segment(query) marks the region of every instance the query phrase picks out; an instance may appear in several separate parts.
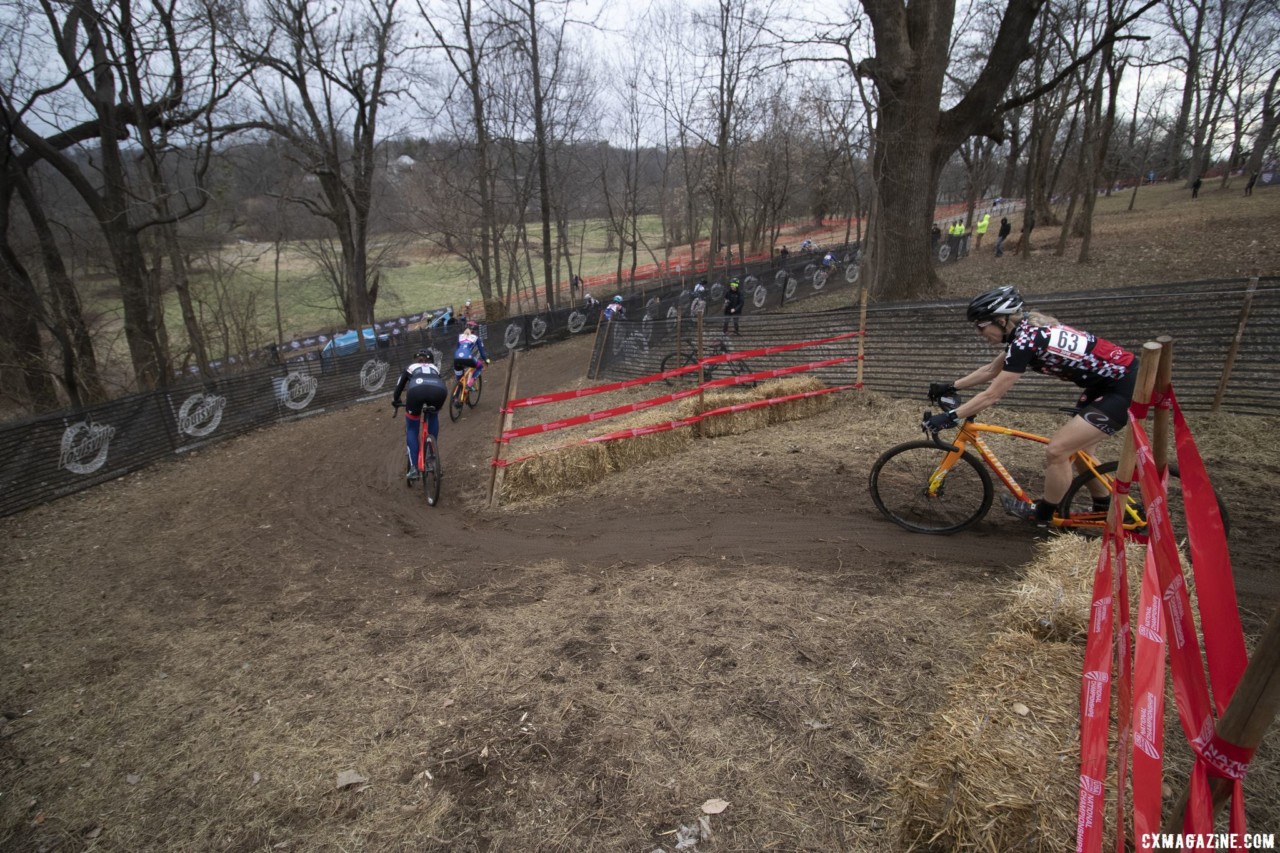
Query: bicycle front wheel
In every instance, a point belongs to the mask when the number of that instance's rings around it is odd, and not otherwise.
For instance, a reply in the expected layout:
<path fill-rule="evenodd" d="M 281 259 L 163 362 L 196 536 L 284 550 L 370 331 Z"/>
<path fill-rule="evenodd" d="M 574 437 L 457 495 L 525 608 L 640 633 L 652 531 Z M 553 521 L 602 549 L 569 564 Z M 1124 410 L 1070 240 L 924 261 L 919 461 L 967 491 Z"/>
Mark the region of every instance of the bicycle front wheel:
<path fill-rule="evenodd" d="M 434 441 L 429 438 L 424 447 L 425 460 L 421 478 L 427 505 L 433 507 L 438 504 L 440 493 L 440 469 L 439 458 Z"/>
<path fill-rule="evenodd" d="M 1058 514 L 1069 527 L 1102 530 L 1106 521 L 1106 513 L 1092 511 L 1093 499 L 1088 485 L 1097 479 L 1092 472 L 1087 471 L 1075 478 L 1059 506 Z M 1185 549 L 1187 536 L 1187 524 L 1178 467 L 1170 464 L 1167 486 L 1168 509 L 1178 547 Z M 1135 472 L 1135 479 L 1131 486 L 1124 523 L 1128 526 L 1136 524 L 1144 533 L 1146 529 L 1146 503 Z M 1112 491 L 1118 462 L 1113 461 L 1098 465 L 1098 473 L 1104 478 L 1108 494 Z M 1225 533 L 1229 533 L 1229 519 L 1225 507 L 1215 490 L 1215 496 Z"/>
<path fill-rule="evenodd" d="M 465 390 L 464 385 L 466 379 L 465 375 L 457 381 L 450 394 L 449 409 L 450 419 L 456 422 L 461 415 L 463 408 Z"/>
<path fill-rule="evenodd" d="M 470 408 L 474 408 L 478 404 L 481 395 L 483 382 L 481 373 L 478 372 L 473 375 L 473 387 L 469 388 L 467 392 L 467 404 Z"/>
<path fill-rule="evenodd" d="M 883 453 L 872 468 L 869 481 L 871 496 L 877 508 L 890 520 L 909 531 L 934 534 L 951 534 L 972 526 L 987 513 L 993 501 L 993 486 L 989 473 L 970 453 L 963 453 L 946 472 L 939 471 L 947 452 L 928 441 L 916 441 L 899 445 Z"/>

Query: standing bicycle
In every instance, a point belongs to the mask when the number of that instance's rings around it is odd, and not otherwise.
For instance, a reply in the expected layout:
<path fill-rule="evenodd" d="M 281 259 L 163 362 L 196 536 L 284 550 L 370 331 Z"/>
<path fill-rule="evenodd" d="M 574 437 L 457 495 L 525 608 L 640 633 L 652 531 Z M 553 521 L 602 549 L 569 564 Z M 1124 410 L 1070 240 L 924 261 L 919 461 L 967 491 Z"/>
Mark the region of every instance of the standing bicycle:
<path fill-rule="evenodd" d="M 693 342 L 687 342 L 683 351 L 674 351 L 665 356 L 660 365 L 660 372 L 674 371 L 680 368 L 687 368 L 686 372 L 665 378 L 666 384 L 678 387 L 690 387 L 698 384 L 699 374 L 695 368 L 700 361 Z M 745 376 L 753 372 L 745 359 L 732 359 L 720 363 L 708 364 L 703 367 L 702 378 L 704 382 L 713 381 L 716 373 L 722 371 L 729 376 Z M 720 336 L 709 356 L 727 355 L 734 352 L 727 336 Z M 755 386 L 756 382 L 745 382 L 744 384 Z"/>
<path fill-rule="evenodd" d="M 438 456 L 435 452 L 439 428 L 438 411 L 448 398 L 448 390 L 430 349 L 424 348 L 415 352 L 415 359 L 402 373 L 393 392 L 393 413 L 403 406 L 405 410 L 407 464 L 406 483 L 411 487 L 415 480 L 429 472 L 431 477 L 423 482 L 429 504 L 435 505 L 439 492 L 439 471 Z M 427 430 L 421 430 L 425 419 Z"/>
<path fill-rule="evenodd" d="M 1045 449 L 1045 482 L 1041 498 L 1034 502 L 1008 497 L 1002 499 L 1007 512 L 1044 528 L 1050 524 L 1073 479 L 1073 460 L 1127 425 L 1128 408 L 1136 382 L 1136 362 L 1131 352 L 1089 333 L 1063 325 L 1050 316 L 1027 310 L 1020 294 L 1013 286 L 1003 286 L 978 295 L 967 308 L 967 319 L 985 341 L 1003 346 L 1003 351 L 989 363 L 951 383 L 937 382 L 930 384 L 929 395 L 936 400 L 964 389 L 988 385 L 970 400 L 925 420 L 922 425 L 930 434 L 952 428 L 998 402 L 1028 369 L 1068 381 L 1083 389 L 1076 406 L 1081 411 L 1054 434 Z M 1111 500 L 1104 486 L 1091 479 L 1090 489 L 1101 511 Z"/>

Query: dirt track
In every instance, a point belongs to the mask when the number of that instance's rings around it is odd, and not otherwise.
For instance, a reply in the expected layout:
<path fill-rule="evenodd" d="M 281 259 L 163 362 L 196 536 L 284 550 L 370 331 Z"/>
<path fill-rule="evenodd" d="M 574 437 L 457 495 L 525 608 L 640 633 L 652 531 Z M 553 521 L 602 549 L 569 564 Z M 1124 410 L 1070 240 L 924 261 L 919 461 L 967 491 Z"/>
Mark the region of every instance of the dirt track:
<path fill-rule="evenodd" d="M 0 523 L 5 540 L 5 710 L 18 714 L 0 757 L 7 790 L 0 839 L 21 850 L 105 830 L 113 849 L 265 849 L 283 840 L 306 849 L 330 849 L 329 838 L 361 828 L 364 849 L 541 849 L 550 829 L 531 827 L 545 800 L 607 784 L 619 755 L 638 754 L 673 732 L 690 776 L 645 781 L 633 757 L 626 791 L 611 792 L 631 814 L 585 825 L 568 808 L 546 849 L 656 849 L 706 794 L 728 790 L 739 805 L 724 849 L 762 849 L 766 837 L 795 838 L 794 849 L 890 849 L 891 775 L 943 697 L 938 689 L 994 628 L 990 615 L 1035 548 L 1031 530 L 995 514 L 973 531 L 947 538 L 911 535 L 882 520 L 867 495 L 866 474 L 885 443 L 852 435 L 853 415 L 901 419 L 901 409 L 853 397 L 809 420 L 697 443 L 690 451 L 537 506 L 486 508 L 484 499 L 506 361 L 491 366 L 480 407 L 441 429 L 447 469 L 441 506 L 432 510 L 402 482 L 402 427 L 386 403 L 361 405 L 252 434 Z M 1254 623 L 1274 606 L 1277 585 L 1267 572 L 1280 538 L 1246 518 L 1234 546 Z M 521 396 L 580 386 L 586 350 L 571 342 L 521 357 Z M 332 773 L 350 761 L 375 780 L 364 806 L 332 805 Z M 310 780 L 249 795 L 231 782 L 270 767 Z M 543 741 L 522 747 L 486 721 L 502 716 L 541 721 Z M 313 749 L 336 740 L 366 744 L 359 753 L 291 758 L 296 737 Z M 771 809 L 797 798 L 833 814 L 827 821 L 794 819 Z M 780 750 L 775 771 L 707 779 L 756 760 L 762 749 Z M 430 821 L 404 781 L 433 768 Z M 847 705 L 827 709 L 805 691 L 816 677 Z M 161 669 L 168 688 L 191 691 L 168 706 L 148 687 Z M 204 835 L 167 829 L 182 810 L 194 810 Z M 838 720 L 828 740 L 816 741 L 809 721 Z M 543 780 L 539 790 L 513 796 L 515 778 Z M 865 700 L 849 674 L 871 661 L 860 682 L 875 693 Z M 615 721 L 605 695 L 620 696 L 626 722 Z M 379 764 L 369 743 L 399 752 Z M 445 655 L 466 648 L 453 676 Z M 714 755 L 725 743 L 737 744 L 731 761 Z M 714 744 L 696 745 L 702 731 L 718 732 Z M 666 710 L 647 711 L 646 698 L 660 697 Z M 761 735 L 741 720 L 778 728 Z M 398 823 L 413 806 L 413 831 Z M 100 730 L 84 730 L 90 708 Z M 144 781 L 121 789 L 126 772 Z M 666 577 L 666 591 L 641 584 Z"/>

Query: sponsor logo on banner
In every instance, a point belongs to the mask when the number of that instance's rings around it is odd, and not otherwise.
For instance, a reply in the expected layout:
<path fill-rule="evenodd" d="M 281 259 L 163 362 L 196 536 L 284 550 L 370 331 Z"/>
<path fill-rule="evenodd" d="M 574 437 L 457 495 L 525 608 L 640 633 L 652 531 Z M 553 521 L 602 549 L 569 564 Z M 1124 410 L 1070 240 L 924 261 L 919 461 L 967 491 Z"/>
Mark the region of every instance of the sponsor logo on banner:
<path fill-rule="evenodd" d="M 1180 649 L 1185 648 L 1187 641 L 1183 629 L 1185 622 L 1184 618 L 1183 597 L 1180 593 L 1184 584 L 1184 580 L 1181 574 L 1177 574 L 1162 595 L 1170 614 L 1170 629 L 1173 636 L 1175 648 Z"/>
<path fill-rule="evenodd" d="M 198 393 L 188 397 L 181 407 L 178 414 L 178 427 L 181 433 L 194 437 L 204 437 L 215 431 L 220 424 L 227 398 L 219 395 Z"/>
<path fill-rule="evenodd" d="M 318 386 L 318 380 L 314 377 L 296 371 L 288 374 L 284 382 L 284 395 L 282 401 L 285 406 L 294 410 L 301 410 L 306 408 L 315 396 Z"/>
<path fill-rule="evenodd" d="M 361 370 L 360 377 L 361 386 L 367 392 L 373 392 L 379 390 L 385 382 L 389 369 L 389 363 L 375 358 L 366 361 Z"/>
<path fill-rule="evenodd" d="M 67 427 L 61 441 L 59 467 L 78 474 L 90 474 L 101 468 L 107 460 L 109 444 L 116 432 L 116 428 L 108 425 L 93 424 L 86 420 Z"/>
<path fill-rule="evenodd" d="M 1093 670 L 1085 673 L 1084 678 L 1085 689 L 1084 710 L 1086 717 L 1092 718 L 1097 715 L 1097 707 L 1108 695 L 1110 676 L 1106 671 Z"/>
<path fill-rule="evenodd" d="M 1136 710 L 1136 725 L 1133 736 L 1135 746 L 1152 759 L 1158 761 L 1161 757 L 1160 751 L 1156 744 L 1157 737 L 1160 733 L 1159 728 L 1162 723 L 1158 697 L 1148 691 L 1144 691 L 1135 706 Z"/>
<path fill-rule="evenodd" d="M 1080 777 L 1077 834 L 1077 849 L 1083 849 L 1083 842 L 1086 831 L 1095 825 L 1097 805 L 1103 794 L 1103 785 L 1101 781 L 1083 774 Z"/>
<path fill-rule="evenodd" d="M 1161 604 L 1157 601 L 1151 601 L 1148 606 L 1143 609 L 1142 622 L 1138 628 L 1139 635 L 1151 642 L 1163 645 L 1164 640 L 1161 627 Z"/>
<path fill-rule="evenodd" d="M 1111 596 L 1107 596 L 1100 597 L 1092 604 L 1093 620 L 1091 632 L 1102 632 L 1104 629 L 1104 621 L 1110 616 Z"/>

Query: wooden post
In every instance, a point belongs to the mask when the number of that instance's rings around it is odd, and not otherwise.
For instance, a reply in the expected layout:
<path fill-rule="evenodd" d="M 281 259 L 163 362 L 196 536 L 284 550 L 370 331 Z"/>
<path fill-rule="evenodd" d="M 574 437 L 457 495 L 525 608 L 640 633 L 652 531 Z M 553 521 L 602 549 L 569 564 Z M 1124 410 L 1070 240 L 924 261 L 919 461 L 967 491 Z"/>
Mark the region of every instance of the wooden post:
<path fill-rule="evenodd" d="M 513 350 L 510 354 L 511 360 L 508 371 L 502 408 L 496 439 L 500 439 L 505 432 L 511 428 L 514 420 L 514 413 L 509 410 L 509 404 L 516 392 L 518 366 L 517 353 Z M 504 468 L 498 464 L 502 460 L 505 444 L 496 440 L 490 479 L 488 501 L 490 508 L 495 508 L 499 505 L 501 487 L 503 478 Z"/>
<path fill-rule="evenodd" d="M 857 346 L 856 385 L 860 390 L 863 384 L 864 368 L 866 323 L 868 303 L 868 290 L 864 284 L 861 288 L 860 301 L 860 333 Z"/>
<path fill-rule="evenodd" d="M 674 367 L 680 368 L 682 359 L 681 356 L 682 350 L 681 346 L 682 342 L 682 312 L 679 298 L 676 299 L 676 307 L 677 313 L 676 318 L 675 341 L 675 362 Z"/>
<path fill-rule="evenodd" d="M 1226 741 L 1251 750 L 1258 747 L 1264 735 L 1280 711 L 1280 607 L 1273 614 L 1257 645 L 1227 708 L 1216 726 L 1217 736 Z M 1183 790 L 1163 826 L 1164 832 L 1180 832 L 1189 796 L 1189 784 Z M 1231 780 L 1211 776 L 1209 780 L 1215 814 L 1228 799 L 1233 787 Z"/>
<path fill-rule="evenodd" d="M 1233 338 L 1223 369 L 1211 408 L 1212 413 L 1218 412 L 1241 345 L 1251 309 L 1251 305 L 1258 286 L 1258 270 L 1255 266 L 1247 288 L 1241 310 L 1236 332 Z"/>
<path fill-rule="evenodd" d="M 1133 402 L 1144 405 L 1149 403 L 1159 367 L 1161 345 L 1154 342 L 1147 342 L 1143 346 L 1140 358 L 1139 372 L 1133 398 Z M 1132 431 L 1129 431 L 1122 447 L 1116 474 L 1117 481 L 1125 483 L 1131 482 L 1136 465 L 1136 446 Z M 1108 521 L 1108 529 L 1121 531 L 1125 501 L 1112 499 L 1110 507 Z"/>
<path fill-rule="evenodd" d="M 605 350 L 608 345 L 608 339 L 612 325 L 612 320 L 606 318 L 605 311 L 608 303 L 602 303 L 597 321 L 596 340 L 593 346 L 593 354 L 597 355 L 595 362 L 595 371 L 588 377 L 593 380 L 598 377 Z"/>
<path fill-rule="evenodd" d="M 1171 408 L 1156 408 L 1153 417 L 1152 439 L 1154 460 L 1159 471 L 1163 472 L 1168 466 L 1172 416 Z M 1172 358 L 1172 338 L 1168 335 L 1157 337 L 1156 341 L 1161 347 L 1159 363 L 1154 389 L 1157 398 L 1167 395 L 1171 386 Z"/>

